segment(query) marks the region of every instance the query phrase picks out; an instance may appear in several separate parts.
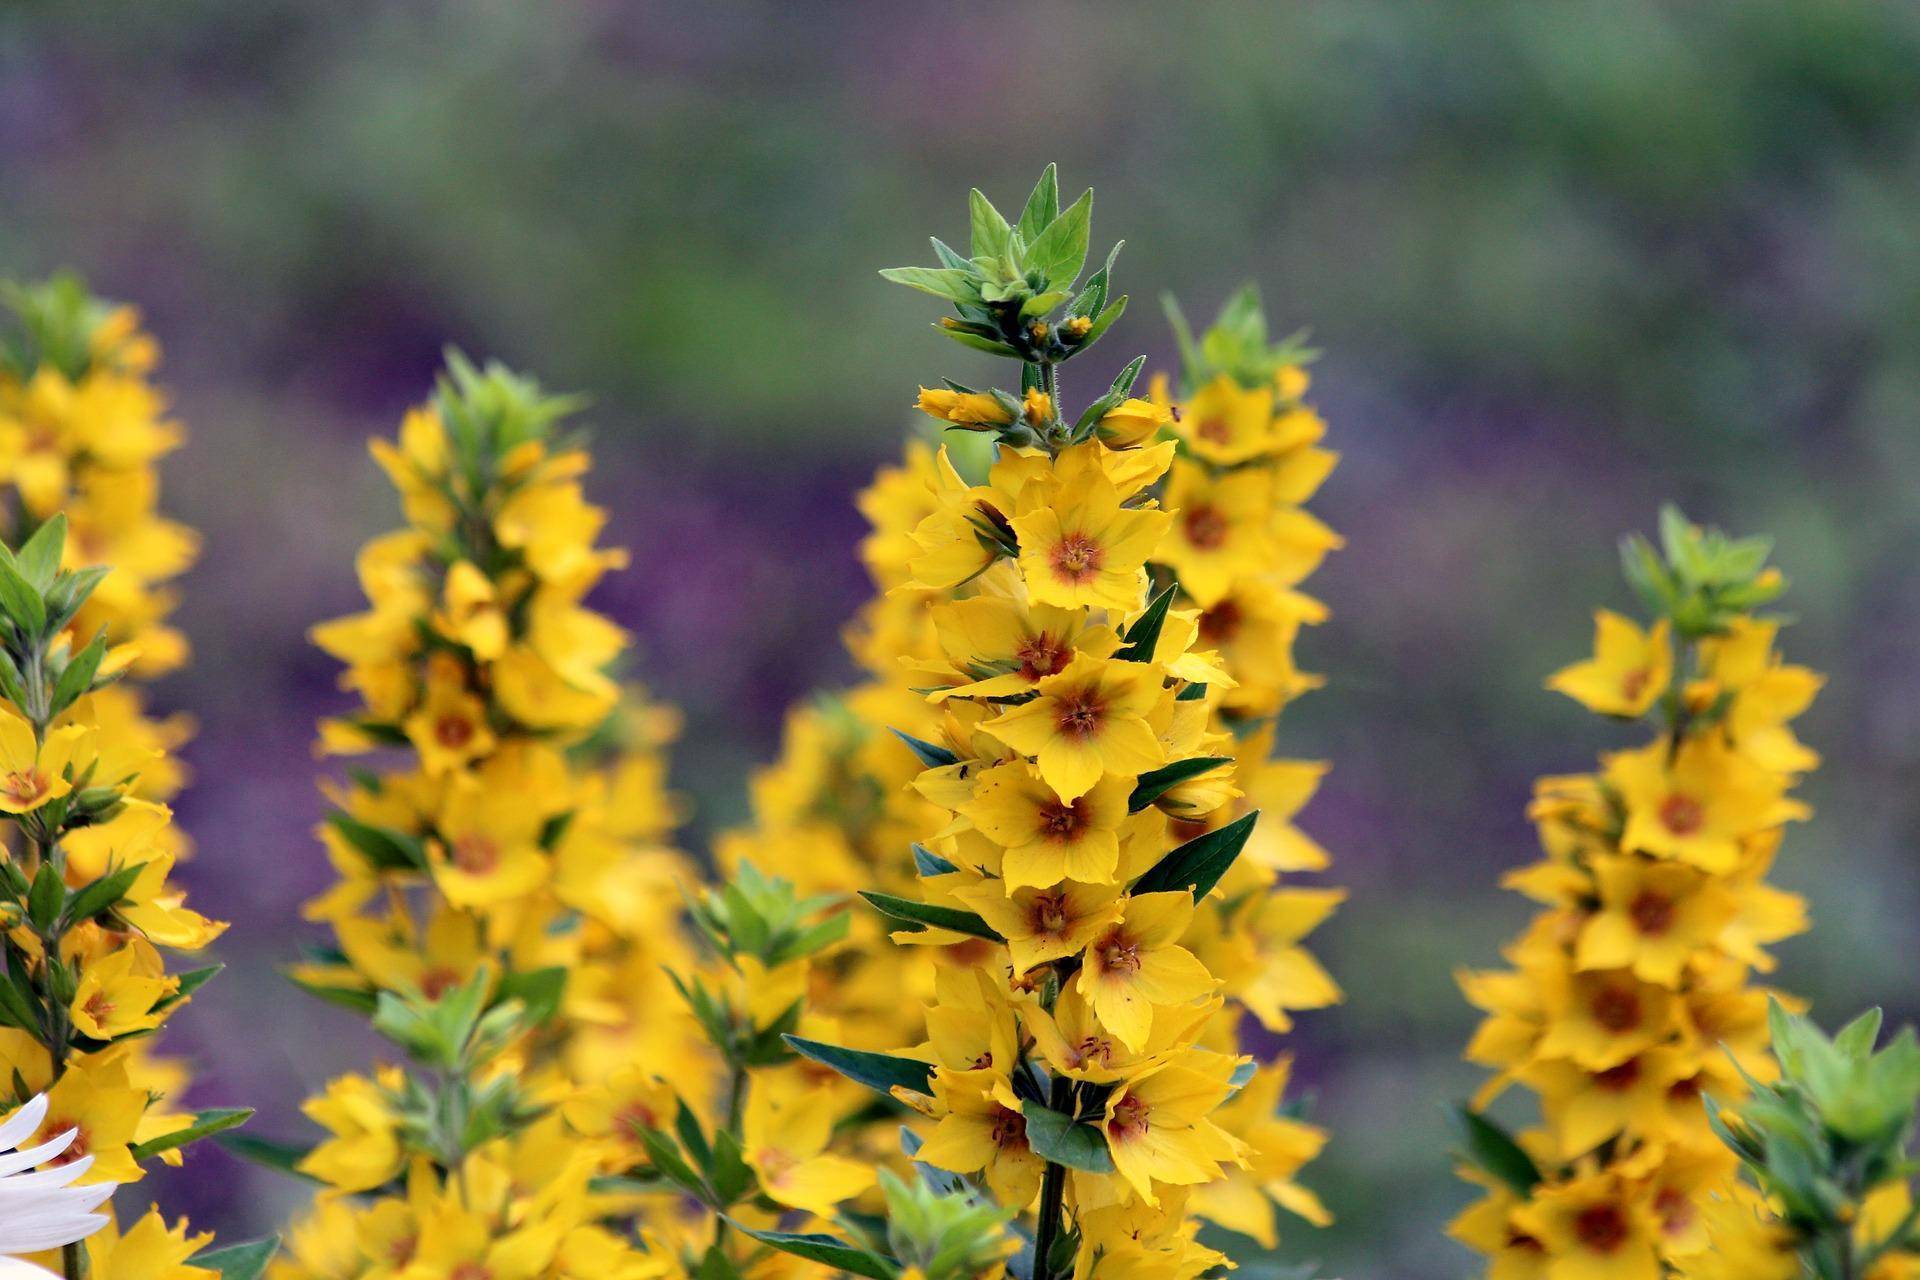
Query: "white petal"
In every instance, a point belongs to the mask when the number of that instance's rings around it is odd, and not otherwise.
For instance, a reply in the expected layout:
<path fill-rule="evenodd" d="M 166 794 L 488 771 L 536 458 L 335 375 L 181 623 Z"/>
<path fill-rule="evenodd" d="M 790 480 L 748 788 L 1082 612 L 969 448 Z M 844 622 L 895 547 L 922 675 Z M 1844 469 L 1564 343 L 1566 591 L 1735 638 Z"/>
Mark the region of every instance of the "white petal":
<path fill-rule="evenodd" d="M 34 1097 L 5 1122 L 0 1124 L 0 1150 L 11 1150 L 29 1137 L 37 1130 L 44 1119 L 48 1106 L 48 1101 L 44 1093 Z"/>
<path fill-rule="evenodd" d="M 77 1129 L 68 1131 L 35 1147 L 5 1155 L 0 1155 L 0 1177 L 14 1174 L 22 1170 L 33 1168 L 44 1163 L 65 1151 L 72 1143 L 77 1135 Z"/>
<path fill-rule="evenodd" d="M 55 1274 L 17 1258 L 7 1257 L 0 1257 L 0 1280 L 42 1280 Z"/>

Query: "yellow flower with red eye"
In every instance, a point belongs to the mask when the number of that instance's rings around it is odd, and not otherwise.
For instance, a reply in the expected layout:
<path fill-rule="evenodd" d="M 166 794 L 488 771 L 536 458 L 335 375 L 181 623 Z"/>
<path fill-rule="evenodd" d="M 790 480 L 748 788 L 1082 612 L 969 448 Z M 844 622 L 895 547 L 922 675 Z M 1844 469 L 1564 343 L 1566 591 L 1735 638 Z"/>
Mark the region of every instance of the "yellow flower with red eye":
<path fill-rule="evenodd" d="M 1722 881 L 1686 864 L 1654 861 L 1629 855 L 1596 859 L 1592 870 L 1599 897 L 1598 908 L 1582 925 L 1575 953 L 1581 969 L 1629 969 L 1642 980 L 1671 988 L 1679 986 L 1692 956 L 1713 953 L 1723 932 L 1739 911 L 1739 904 Z"/>
<path fill-rule="evenodd" d="M 436 885 L 451 903 L 481 909 L 505 906 L 541 887 L 550 877 L 551 863 L 539 844 L 546 823 L 542 808 L 512 787 L 495 786 L 471 777 L 461 777 L 449 786 L 435 824 L 436 836 L 430 843 L 430 867 Z"/>
<path fill-rule="evenodd" d="M 1009 894 L 1000 883 L 990 882 L 955 890 L 955 897 L 972 908 L 1007 941 L 1016 977 L 1039 965 L 1078 953 L 1121 917 L 1117 887 L 1065 882 L 1045 888 L 1019 888 Z"/>
<path fill-rule="evenodd" d="M 1243 469 L 1216 476 L 1197 463 L 1179 460 L 1174 466 L 1164 502 L 1173 516 L 1167 537 L 1154 553 L 1154 559 L 1174 569 L 1183 588 L 1203 607 L 1210 607 L 1226 597 L 1235 582 L 1262 574 L 1272 553 L 1270 530 L 1274 501 L 1270 476 L 1258 469 Z"/>
<path fill-rule="evenodd" d="M 826 1153 L 835 1119 L 832 1111 L 813 1102 L 810 1088 L 762 1077 L 749 1094 L 743 1125 L 744 1158 L 758 1172 L 762 1191 L 781 1204 L 822 1216 L 830 1216 L 838 1204 L 867 1190 L 875 1181 L 874 1169 L 862 1162 Z"/>
<path fill-rule="evenodd" d="M 437 653 L 430 658 L 426 674 L 424 698 L 402 726 L 420 758 L 422 769 L 431 776 L 457 770 L 491 753 L 497 742 L 488 721 L 486 703 L 468 688 L 465 664 L 450 653 Z"/>
<path fill-rule="evenodd" d="M 1595 615 L 1594 656 L 1561 669 L 1548 679 L 1545 687 L 1565 694 L 1596 713 L 1629 718 L 1643 716 L 1667 689 L 1674 671 L 1670 622 L 1663 618 L 1646 631 L 1621 615 L 1601 609 Z"/>
<path fill-rule="evenodd" d="M 1676 1000 L 1665 988 L 1643 982 L 1626 970 L 1571 971 L 1554 964 L 1539 970 L 1546 1021 L 1537 1049 L 1542 1057 L 1564 1057 L 1593 1072 L 1613 1067 L 1667 1039 L 1675 1030 Z"/>
<path fill-rule="evenodd" d="M 47 1091 L 48 1111 L 35 1135 L 20 1144 L 22 1149 L 41 1144 L 72 1130 L 77 1134 L 72 1143 L 48 1163 L 63 1166 L 88 1155 L 94 1157 L 94 1165 L 78 1180 L 81 1184 L 137 1182 L 144 1175 L 130 1153 L 149 1096 L 133 1088 L 124 1062 L 110 1054 L 71 1058 L 64 1073 Z"/>
<path fill-rule="evenodd" d="M 1062 800 L 1072 801 L 1086 794 L 1108 773 L 1135 777 L 1164 763 L 1164 750 L 1147 718 L 1164 693 L 1154 669 L 1139 664 L 1081 656 L 1064 670 L 1041 681 L 1034 699 L 1009 708 L 981 728 L 1016 751 L 1035 758 L 1040 775 Z"/>
<path fill-rule="evenodd" d="M 915 408 L 949 425 L 969 430 L 987 430 L 1009 425 L 1013 415 L 993 396 L 988 394 L 922 387 L 919 392 Z"/>
<path fill-rule="evenodd" d="M 1010 599 L 981 596 L 935 606 L 931 612 L 935 635 L 948 665 L 947 679 L 958 677 L 958 682 L 933 694 L 936 701 L 949 697 L 993 698 L 1030 692 L 1043 679 L 1064 670 L 1078 653 L 1108 658 L 1121 644 L 1112 627 L 1090 622 L 1085 612 L 1044 605 L 1025 605 Z"/>
<path fill-rule="evenodd" d="M 69 1011 L 73 1026 L 84 1035 L 103 1041 L 158 1026 L 167 1017 L 167 1010 L 155 1011 L 155 1005 L 173 995 L 179 988 L 178 979 L 167 976 L 151 946 L 127 944 L 85 962 Z"/>
<path fill-rule="evenodd" d="M 1019 1055 L 1019 1020 L 1003 980 L 978 969 L 941 965 L 934 973 L 935 1000 L 926 1013 L 927 1032 L 926 1055 L 937 1064 L 956 1071 L 1011 1070 Z"/>
<path fill-rule="evenodd" d="M 1683 861 L 1715 875 L 1733 871 L 1740 859 L 1743 841 L 1767 829 L 1808 815 L 1806 805 L 1785 796 L 1786 778 L 1770 772 L 1710 737 L 1689 737 L 1673 752 L 1663 740 L 1607 759 L 1604 780 L 1617 791 L 1626 809 L 1626 825 L 1620 841 L 1623 848 Z"/>
<path fill-rule="evenodd" d="M 1155 1008 L 1150 1036 L 1137 1052 L 1122 1042 L 1096 1018 L 1091 1003 L 1076 987 L 1068 986 L 1061 991 L 1050 1011 L 1034 1000 L 1024 1000 L 1019 1013 L 1048 1069 L 1070 1078 L 1103 1084 L 1113 1083 L 1135 1074 L 1147 1063 L 1194 1042 L 1210 1018 L 1218 1013 L 1222 1002 L 1216 999 L 1182 1007 L 1174 1006 Z"/>
<path fill-rule="evenodd" d="M 1318 1227 L 1329 1225 L 1333 1219 L 1316 1194 L 1295 1180 L 1299 1171 L 1319 1154 L 1328 1139 L 1326 1131 L 1284 1113 L 1281 1105 L 1291 1070 L 1290 1060 L 1283 1058 L 1258 1072 L 1209 1118 L 1217 1125 L 1243 1143 L 1246 1169 L 1227 1168 L 1225 1179 L 1195 1186 L 1190 1203 L 1196 1213 L 1208 1220 L 1251 1237 L 1270 1250 L 1278 1246 L 1274 1204 Z"/>
<path fill-rule="evenodd" d="M 1645 1189 L 1618 1172 L 1603 1172 L 1536 1188 L 1530 1203 L 1514 1211 L 1515 1222 L 1540 1244 L 1547 1260 L 1542 1276 L 1547 1280 L 1657 1280 L 1663 1274 L 1658 1249 L 1659 1227 Z"/>
<path fill-rule="evenodd" d="M 1090 471 L 1040 505 L 1012 518 L 1010 524 L 1019 544 L 1019 566 L 1032 601 L 1071 608 L 1099 606 L 1128 613 L 1139 606 L 1145 586 L 1144 565 L 1163 540 L 1171 518 L 1164 510 L 1123 508 L 1120 490 L 1103 474 Z"/>
<path fill-rule="evenodd" d="M 1005 849 L 1001 870 L 1007 889 L 1051 885 L 1067 880 L 1089 883 L 1112 882 L 1119 860 L 1118 832 L 1128 813 L 1133 781 L 1125 776 L 1106 775 L 1084 794 L 1069 801 L 1063 800 L 1023 762 L 1016 761 L 989 769 L 980 776 L 971 800 L 958 810 L 984 834 Z"/>
<path fill-rule="evenodd" d="M 1699 1057 L 1677 1047 L 1659 1046 L 1642 1051 L 1612 1066 L 1592 1071 L 1566 1059 L 1543 1059 L 1520 1068 L 1516 1078 L 1538 1094 L 1549 1133 L 1558 1139 L 1558 1156 L 1569 1161 L 1593 1151 L 1609 1139 L 1623 1133 L 1660 1141 L 1679 1134 L 1671 1122 L 1670 1098 L 1678 1091 L 1684 1093 L 1692 1108 L 1700 1109 L 1699 1094 L 1692 1084 L 1702 1071 Z"/>
<path fill-rule="evenodd" d="M 1207 996 L 1219 985 L 1216 979 L 1192 953 L 1179 944 L 1194 916 L 1194 901 L 1185 890 L 1132 895 L 1123 902 L 1122 918 L 1110 926 L 1088 946 L 1076 982 L 1102 1023 L 1130 1048 L 1140 1050 L 1149 1040 L 1155 1007 L 1187 1005 Z"/>
<path fill-rule="evenodd" d="M 442 902 L 433 906 L 424 931 L 417 927 L 408 911 L 397 911 L 385 919 L 356 915 L 344 915 L 331 922 L 342 953 L 355 974 L 371 986 L 388 990 L 416 992 L 432 1000 L 469 977 L 485 955 L 480 925 L 471 913 Z"/>
<path fill-rule="evenodd" d="M 1244 388 L 1227 375 L 1219 375 L 1205 385 L 1184 405 L 1176 429 L 1196 456 L 1217 464 L 1230 466 L 1251 460 L 1271 449 L 1274 394 L 1272 387 Z"/>
<path fill-rule="evenodd" d="M 39 740 L 31 723 L 8 706 L 0 705 L 0 811 L 12 814 L 26 814 L 72 791 L 72 782 L 66 775 L 69 765 L 90 730 L 82 725 L 70 725 L 50 730 L 44 743 Z"/>
<path fill-rule="evenodd" d="M 1030 1148 L 1020 1102 L 1003 1072 L 997 1070 L 957 1071 L 937 1067 L 932 1076 L 934 1125 L 914 1158 L 934 1167 L 962 1174 L 981 1174 L 1000 1203 L 1019 1207 L 1030 1203 L 1038 1191 L 1046 1162 Z"/>
<path fill-rule="evenodd" d="M 593 1083 L 573 1094 L 562 1106 L 567 1122 L 587 1137 L 606 1139 L 617 1144 L 630 1165 L 646 1160 L 646 1148 L 641 1135 L 647 1131 L 665 1129 L 673 1124 L 678 1103 L 672 1086 L 647 1067 L 635 1064 L 623 1067 L 601 1081 Z"/>
<path fill-rule="evenodd" d="M 1228 1055 L 1191 1051 L 1171 1061 L 1154 1066 L 1123 1083 L 1107 1100 L 1103 1125 L 1115 1169 L 1149 1206 L 1160 1203 L 1156 1184 L 1192 1186 L 1222 1177 L 1222 1163 L 1237 1163 L 1245 1159 L 1242 1145 L 1209 1118 L 1233 1091 L 1232 1077 L 1240 1061 Z"/>

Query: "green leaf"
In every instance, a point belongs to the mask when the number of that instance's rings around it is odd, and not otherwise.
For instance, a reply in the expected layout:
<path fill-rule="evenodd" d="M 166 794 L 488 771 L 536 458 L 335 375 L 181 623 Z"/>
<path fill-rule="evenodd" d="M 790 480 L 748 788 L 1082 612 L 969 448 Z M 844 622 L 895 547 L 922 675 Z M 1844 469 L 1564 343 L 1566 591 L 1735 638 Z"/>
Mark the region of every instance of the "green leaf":
<path fill-rule="evenodd" d="M 37 592 L 44 593 L 52 584 L 60 566 L 66 540 L 68 525 L 64 512 L 59 512 L 42 524 L 15 555 L 15 562 L 21 574 Z"/>
<path fill-rule="evenodd" d="M 1143 612 L 1126 631 L 1123 638 L 1127 643 L 1113 655 L 1116 659 L 1139 662 L 1151 661 L 1167 613 L 1178 586 L 1171 583 L 1152 598 Z"/>
<path fill-rule="evenodd" d="M 974 259 L 1000 259 L 1007 255 L 1011 242 L 1011 229 L 1006 220 L 978 188 L 969 191 L 970 217 L 970 256 Z"/>
<path fill-rule="evenodd" d="M 1056 164 L 1049 162 L 1028 198 L 1019 217 L 1016 228 L 1025 242 L 1031 245 L 1039 234 L 1059 216 L 1059 196 Z"/>
<path fill-rule="evenodd" d="M 167 1151 L 173 1150 L 243 1124 L 255 1113 L 253 1108 L 221 1108 L 197 1112 L 190 1126 L 160 1136 L 132 1147 L 131 1154 L 136 1161 L 144 1160 Z"/>
<path fill-rule="evenodd" d="M 512 971 L 503 976 L 498 985 L 496 1000 L 517 999 L 525 1006 L 527 1018 L 531 1024 L 544 1024 L 556 1016 L 564 993 L 567 976 L 566 968 L 557 966 L 530 971 Z"/>
<path fill-rule="evenodd" d="M 299 1164 L 314 1150 L 313 1146 L 283 1142 L 259 1137 L 235 1131 L 228 1131 L 215 1136 L 216 1145 L 249 1162 L 312 1182 L 321 1181 L 300 1169 Z"/>
<path fill-rule="evenodd" d="M 52 714 L 57 715 L 90 690 L 107 649 L 104 627 L 90 643 L 68 661 L 55 683 L 51 707 Z"/>
<path fill-rule="evenodd" d="M 1856 1062 L 1864 1061 L 1870 1056 L 1879 1036 L 1883 1021 L 1883 1011 L 1876 1007 L 1860 1015 L 1837 1034 L 1834 1039 L 1835 1046 L 1847 1057 Z"/>
<path fill-rule="evenodd" d="M 735 1222 L 734 1226 L 744 1234 L 775 1249 L 824 1264 L 834 1269 L 871 1280 L 895 1280 L 901 1270 L 900 1263 L 888 1256 L 871 1251 L 830 1235 L 815 1233 L 792 1233 L 756 1230 Z"/>
<path fill-rule="evenodd" d="M 992 339 L 961 329 L 936 324 L 932 326 L 940 333 L 964 346 L 997 356 L 1013 358 L 1020 356 L 1018 350 L 1007 343 Z"/>
<path fill-rule="evenodd" d="M 1079 276 L 1087 258 L 1093 193 L 1088 190 L 1044 229 L 1029 245 L 1026 266 L 1040 272 L 1052 286 L 1068 286 Z"/>
<path fill-rule="evenodd" d="M 36 1036 L 43 1035 L 35 1009 L 13 980 L 0 981 L 0 1018 L 11 1024 Z"/>
<path fill-rule="evenodd" d="M 911 748 L 924 765 L 930 768 L 940 768 L 961 763 L 961 758 L 948 748 L 919 739 L 898 729 L 889 729 L 893 734 Z"/>
<path fill-rule="evenodd" d="M 1097 342 L 1114 323 L 1124 314 L 1128 301 L 1128 295 L 1121 295 L 1106 306 L 1094 320 L 1086 335 L 1080 339 L 1078 350 L 1083 350 Z"/>
<path fill-rule="evenodd" d="M 1139 776 L 1129 799 L 1129 812 L 1139 813 L 1177 785 L 1234 762 L 1231 757 L 1195 757 L 1172 763 Z"/>
<path fill-rule="evenodd" d="M 46 625 L 46 609 L 41 593 L 33 587 L 10 558 L 0 562 L 0 606 L 21 631 L 30 636 L 39 636 Z"/>
<path fill-rule="evenodd" d="M 422 840 L 412 835 L 362 822 L 339 810 L 327 814 L 326 823 L 337 832 L 377 870 L 402 869 L 426 871 L 428 862 Z"/>
<path fill-rule="evenodd" d="M 912 846 L 912 851 L 915 862 L 916 873 L 921 877 L 935 876 L 953 873 L 959 869 L 950 861 L 928 849 L 923 845 L 917 843 Z"/>
<path fill-rule="evenodd" d="M 1027 1141 L 1033 1151 L 1047 1160 L 1077 1170 L 1098 1174 L 1112 1174 L 1115 1169 L 1104 1132 L 1095 1125 L 1079 1123 L 1069 1116 L 1053 1110 L 1036 1101 L 1028 1100 L 1023 1103 Z"/>
<path fill-rule="evenodd" d="M 908 267 L 882 270 L 879 274 L 886 279 L 956 303 L 979 303 L 982 299 L 970 273 L 954 268 L 930 268 Z"/>
<path fill-rule="evenodd" d="M 72 895 L 66 904 L 65 915 L 70 924 L 88 920 L 117 904 L 138 878 L 147 863 L 138 863 L 120 867 L 93 881 Z"/>
<path fill-rule="evenodd" d="M 860 895 L 886 916 L 920 927 L 933 927 L 997 942 L 1006 941 L 983 918 L 972 912 L 863 889 Z"/>
<path fill-rule="evenodd" d="M 42 930 L 49 930 L 58 919 L 66 898 L 66 889 L 61 875 L 51 860 L 42 864 L 33 880 L 27 903 L 28 916 L 32 922 Z"/>
<path fill-rule="evenodd" d="M 1472 1163 L 1506 1183 L 1524 1197 L 1541 1179 L 1540 1171 L 1532 1159 L 1504 1129 L 1470 1108 L 1461 1105 L 1452 1112 L 1465 1146 L 1465 1155 Z"/>
<path fill-rule="evenodd" d="M 262 1240 L 229 1246 L 195 1255 L 189 1260 L 193 1267 L 215 1270 L 225 1280 L 259 1280 L 268 1265 L 278 1252 L 280 1240 L 277 1235 Z"/>
<path fill-rule="evenodd" d="M 1259 811 L 1255 810 L 1218 829 L 1206 833 L 1172 850 L 1135 882 L 1129 892 L 1141 893 L 1190 889 L 1196 901 L 1204 898 L 1218 882 L 1241 852 L 1257 821 Z"/>
<path fill-rule="evenodd" d="M 931 1064 L 920 1060 L 847 1048 L 787 1035 L 783 1040 L 793 1051 L 879 1093 L 890 1097 L 893 1088 L 898 1087 L 920 1094 L 930 1094 Z"/>

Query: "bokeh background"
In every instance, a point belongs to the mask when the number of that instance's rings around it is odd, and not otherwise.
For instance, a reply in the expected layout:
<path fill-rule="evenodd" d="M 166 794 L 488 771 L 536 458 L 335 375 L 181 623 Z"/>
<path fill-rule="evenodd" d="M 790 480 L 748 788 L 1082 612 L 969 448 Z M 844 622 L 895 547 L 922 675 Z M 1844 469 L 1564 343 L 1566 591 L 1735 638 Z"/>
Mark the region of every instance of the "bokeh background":
<path fill-rule="evenodd" d="M 295 0 L 173 0 L 154 5 L 19 3 L 0 9 L 0 265 L 13 276 L 72 266 L 149 314 L 192 445 L 168 466 L 169 507 L 208 538 L 181 612 L 199 656 L 162 694 L 201 719 L 183 817 L 204 848 L 186 876 L 199 903 L 236 922 L 219 949 L 230 968 L 168 1035 L 200 1062 L 203 1100 L 259 1104 L 259 1133 L 301 1134 L 296 1099 L 369 1053 L 351 1017 L 295 994 L 273 971 L 300 939 L 295 905 L 323 882 L 310 725 L 341 701 L 304 628 L 357 605 L 350 556 L 396 512 L 363 447 L 425 391 L 445 342 L 538 371 L 552 387 L 590 391 L 612 537 L 636 555 L 601 603 L 642 638 L 641 673 L 688 717 L 675 777 L 698 804 L 693 843 L 740 816 L 746 773 L 771 755 L 783 708 L 848 671 L 836 634 L 863 594 L 850 494 L 900 445 L 914 384 L 991 363 L 931 335 L 929 300 L 881 284 L 873 269 L 923 259 L 926 233 L 962 237 L 969 184 L 1016 205 L 1045 161 L 1098 188 L 1095 240 L 1128 239 L 1119 279 L 1137 306 L 1089 365 L 1172 354 L 1151 300 L 1168 288 L 1207 314 L 1242 277 L 1262 282 L 1279 326 L 1310 325 L 1324 353 L 1315 390 L 1346 460 L 1318 506 L 1351 541 L 1314 582 L 1337 613 L 1303 648 L 1331 684 L 1289 713 L 1285 745 L 1338 763 L 1306 821 L 1335 852 L 1354 901 L 1319 937 L 1352 999 L 1299 1034 L 1302 1069 L 1338 1139 L 1317 1171 L 1342 1225 L 1290 1233 L 1284 1252 L 1348 1276 L 1461 1277 L 1472 1261 L 1439 1233 L 1465 1195 L 1450 1176 L 1443 1108 L 1476 1081 L 1456 1058 L 1471 1022 L 1449 973 L 1489 961 L 1527 913 L 1494 880 L 1533 851 L 1521 810 L 1532 775 L 1581 767 L 1615 738 L 1539 680 L 1587 646 L 1592 604 L 1627 605 L 1612 546 L 1671 497 L 1697 518 L 1775 534 L 1794 585 L 1789 653 L 1834 676 L 1803 728 L 1829 761 L 1807 786 L 1819 817 L 1790 836 L 1779 876 L 1814 900 L 1817 932 L 1784 948 L 1783 980 L 1831 1020 L 1874 1000 L 1912 1017 L 1920 883 L 1920 139 L 1920 7 L 1826 3 L 1109 4 L 677 3 L 300 3 Z M 158 1188 L 167 1204 L 225 1232 L 263 1234 L 299 1201 L 300 1189 L 207 1152 Z"/>

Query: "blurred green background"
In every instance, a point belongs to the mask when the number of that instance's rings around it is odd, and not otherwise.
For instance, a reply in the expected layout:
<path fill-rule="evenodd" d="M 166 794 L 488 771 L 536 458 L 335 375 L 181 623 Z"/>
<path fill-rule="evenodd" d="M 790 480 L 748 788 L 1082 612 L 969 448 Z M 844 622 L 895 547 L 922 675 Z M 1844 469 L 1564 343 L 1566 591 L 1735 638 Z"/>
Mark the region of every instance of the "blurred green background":
<path fill-rule="evenodd" d="M 1784 948 L 1782 978 L 1830 1022 L 1872 1000 L 1914 1015 L 1920 741 L 1920 7 L 1839 3 L 1033 4 L 318 3 L 173 0 L 160 5 L 15 3 L 0 11 L 0 263 L 14 276 L 72 266 L 149 314 L 193 444 L 169 466 L 170 508 L 209 537 L 182 612 L 199 657 L 162 695 L 202 719 L 184 817 L 204 848 L 186 875 L 197 898 L 237 922 L 221 950 L 231 967 L 168 1035 L 200 1063 L 204 1099 L 259 1103 L 261 1133 L 297 1134 L 296 1099 L 369 1053 L 349 1017 L 293 994 L 270 968 L 292 951 L 295 904 L 324 880 L 309 744 L 313 717 L 342 703 L 303 628 L 356 605 L 351 552 L 396 515 L 362 445 L 423 393 L 447 341 L 593 395 L 601 498 L 638 563 L 601 600 L 641 637 L 644 677 L 689 715 L 675 776 L 700 804 L 693 841 L 740 815 L 746 771 L 770 755 L 784 706 L 846 672 L 836 630 L 862 596 L 850 495 L 907 431 L 914 385 L 990 363 L 931 335 L 928 300 L 882 285 L 873 269 L 923 259 L 926 233 L 961 237 L 968 185 L 1015 204 L 1046 160 L 1098 190 L 1095 240 L 1128 239 L 1118 278 L 1138 304 L 1090 364 L 1172 353 L 1150 300 L 1170 288 L 1201 312 L 1251 276 L 1282 327 L 1310 324 L 1324 352 L 1314 390 L 1346 459 L 1318 507 L 1351 541 L 1314 582 L 1337 614 L 1304 648 L 1331 684 L 1289 715 L 1285 746 L 1338 764 L 1308 818 L 1355 897 L 1319 940 L 1351 1003 L 1306 1021 L 1295 1043 L 1335 1143 L 1317 1172 L 1341 1226 L 1290 1232 L 1283 1252 L 1346 1276 L 1461 1277 L 1473 1263 L 1438 1232 L 1465 1197 L 1450 1175 L 1442 1107 L 1476 1082 L 1456 1058 L 1471 1023 L 1449 971 L 1490 961 L 1527 912 L 1493 883 L 1533 850 L 1521 811 L 1532 775 L 1578 768 L 1619 737 L 1539 682 L 1586 647 L 1593 604 L 1626 605 L 1612 544 L 1671 497 L 1698 519 L 1778 534 L 1797 615 L 1788 652 L 1834 676 L 1803 729 L 1829 760 L 1806 788 L 1820 815 L 1789 838 L 1779 877 L 1813 898 L 1817 932 Z M 268 1230 L 302 1193 L 213 1153 L 158 1187 L 165 1202 L 227 1232 Z"/>

